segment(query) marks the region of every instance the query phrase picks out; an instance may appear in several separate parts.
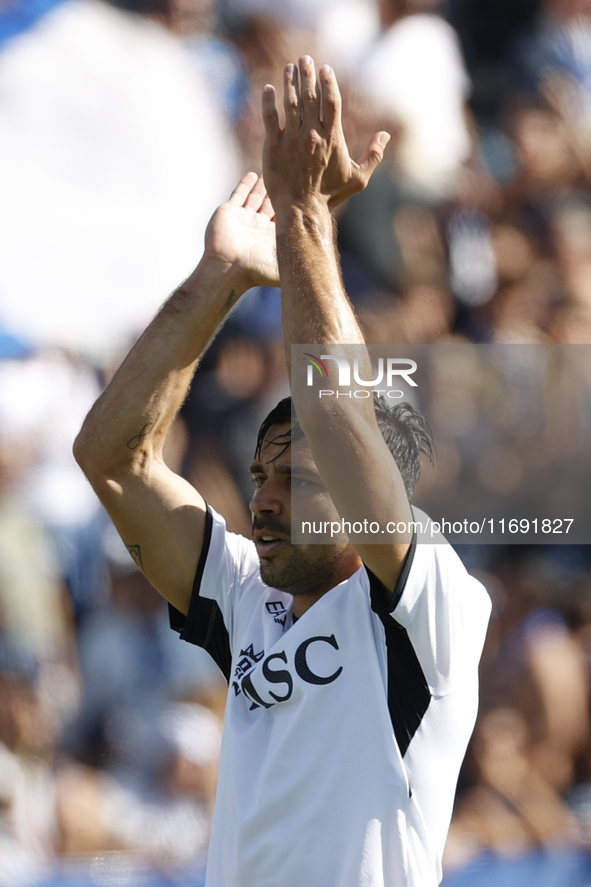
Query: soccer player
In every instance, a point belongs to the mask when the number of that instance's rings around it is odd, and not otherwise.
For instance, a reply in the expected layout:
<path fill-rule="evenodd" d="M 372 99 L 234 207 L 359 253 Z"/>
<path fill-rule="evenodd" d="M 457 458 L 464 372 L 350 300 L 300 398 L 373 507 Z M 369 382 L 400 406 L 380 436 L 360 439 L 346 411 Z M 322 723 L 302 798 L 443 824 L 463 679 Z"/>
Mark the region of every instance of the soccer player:
<path fill-rule="evenodd" d="M 491 605 L 483 587 L 469 575 L 449 545 L 418 543 L 411 531 L 384 537 L 384 545 L 369 544 L 362 538 L 333 546 L 290 543 L 291 488 L 326 516 L 355 522 L 360 505 L 373 519 L 409 523 L 413 517 L 408 498 L 426 440 L 414 414 L 380 407 L 379 425 L 371 400 L 296 398 L 297 424 L 293 424 L 289 402 L 281 402 L 262 425 L 251 470 L 254 481 L 252 541 L 226 532 L 224 523 L 189 484 L 169 471 L 161 459 L 164 437 L 184 398 L 198 359 L 235 300 L 252 285 L 277 281 L 274 242 L 281 282 L 286 363 L 290 367 L 291 344 L 365 343 L 342 285 L 330 208 L 363 186 L 381 158 L 387 134 L 377 133 L 358 165 L 350 160 L 341 128 L 340 96 L 333 71 L 325 66 L 316 74 L 311 58 L 305 57 L 284 71 L 285 127 L 280 126 L 273 87 L 264 88 L 264 181 L 249 173 L 209 223 L 204 256 L 193 275 L 168 302 L 137 343 L 87 418 L 75 447 L 76 456 L 111 515 L 137 565 L 171 605 L 171 622 L 184 639 L 208 649 L 230 681 L 206 883 L 210 887 L 431 887 L 441 881 L 441 859 L 459 770 L 476 716 L 478 666 Z M 391 452 L 404 467 L 404 480 Z"/>

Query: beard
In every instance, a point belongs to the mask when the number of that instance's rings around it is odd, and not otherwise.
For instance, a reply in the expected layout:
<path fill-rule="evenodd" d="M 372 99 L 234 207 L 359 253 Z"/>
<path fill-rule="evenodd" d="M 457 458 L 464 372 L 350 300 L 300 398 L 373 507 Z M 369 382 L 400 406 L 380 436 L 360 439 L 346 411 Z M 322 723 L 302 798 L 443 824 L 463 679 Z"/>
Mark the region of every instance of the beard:
<path fill-rule="evenodd" d="M 289 593 L 293 596 L 312 595 L 332 587 L 336 582 L 332 580 L 336 575 L 336 566 L 342 555 L 344 546 L 330 544 L 308 545 L 310 544 L 294 545 L 290 544 L 291 527 L 269 515 L 263 520 L 253 515 L 252 527 L 253 532 L 264 528 L 285 541 L 289 547 L 286 560 L 276 562 L 265 560 L 260 560 L 260 576 L 265 585 Z"/>
<path fill-rule="evenodd" d="M 289 593 L 294 596 L 316 594 L 321 589 L 325 590 L 336 584 L 332 579 L 336 574 L 336 565 L 342 553 L 333 545 L 291 546 L 290 556 L 286 561 L 279 563 L 260 563 L 260 575 L 262 580 L 266 585 Z"/>

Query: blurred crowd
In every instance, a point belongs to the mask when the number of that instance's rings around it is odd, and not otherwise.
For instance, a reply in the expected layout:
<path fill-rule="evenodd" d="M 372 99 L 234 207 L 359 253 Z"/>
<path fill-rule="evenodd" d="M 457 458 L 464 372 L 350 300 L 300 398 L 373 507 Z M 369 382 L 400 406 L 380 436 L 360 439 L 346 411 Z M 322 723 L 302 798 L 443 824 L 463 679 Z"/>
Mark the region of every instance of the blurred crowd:
<path fill-rule="evenodd" d="M 336 68 L 343 94 L 346 133 L 352 156 L 359 157 L 373 132 L 385 128 L 394 136 L 368 188 L 339 210 L 338 235 L 345 284 L 371 343 L 591 344 L 591 0 L 132 0 L 13 0 L 0 6 L 0 405 L 0 887 L 35 884 L 202 884 L 225 694 L 223 678 L 201 650 L 181 643 L 168 628 L 166 608 L 136 568 L 71 456 L 71 445 L 84 415 L 158 305 L 186 277 L 199 257 L 206 220 L 247 169 L 260 170 L 263 135 L 259 95 L 265 82 L 280 83 L 283 65 L 306 52 Z M 460 782 L 444 867 L 450 887 L 480 862 L 562 854 L 586 860 L 591 852 L 591 548 L 558 546 L 463 546 L 461 554 L 493 596 L 493 619 L 482 666 L 482 708 Z M 248 465 L 260 420 L 287 391 L 281 344 L 280 293 L 259 288 L 244 296 L 205 357 L 167 443 L 166 462 L 192 482 L 237 532 L 250 533 Z M 501 494 L 508 475 L 507 459 L 498 459 L 489 472 Z"/>

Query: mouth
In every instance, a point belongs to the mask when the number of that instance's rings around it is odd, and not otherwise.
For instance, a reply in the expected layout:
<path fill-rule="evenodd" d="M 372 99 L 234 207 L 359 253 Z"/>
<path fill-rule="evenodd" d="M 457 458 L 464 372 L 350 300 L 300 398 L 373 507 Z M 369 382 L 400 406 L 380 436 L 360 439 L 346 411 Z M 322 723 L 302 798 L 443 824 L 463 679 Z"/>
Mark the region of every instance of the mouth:
<path fill-rule="evenodd" d="M 260 558 L 271 557 L 277 553 L 287 544 L 285 540 L 271 533 L 267 533 L 258 531 L 255 536 L 255 544 Z"/>

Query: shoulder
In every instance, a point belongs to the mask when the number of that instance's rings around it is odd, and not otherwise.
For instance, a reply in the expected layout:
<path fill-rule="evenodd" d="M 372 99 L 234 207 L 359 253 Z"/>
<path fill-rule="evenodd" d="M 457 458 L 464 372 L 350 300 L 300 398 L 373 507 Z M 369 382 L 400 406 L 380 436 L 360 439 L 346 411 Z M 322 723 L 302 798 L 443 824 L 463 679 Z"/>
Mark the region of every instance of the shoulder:
<path fill-rule="evenodd" d="M 227 626 L 231 628 L 236 609 L 252 596 L 256 599 L 263 583 L 260 577 L 259 559 L 253 542 L 241 535 L 227 532 L 225 519 L 208 505 L 204 542 L 193 586 L 193 599 L 197 596 L 214 600 L 220 607 Z"/>
<path fill-rule="evenodd" d="M 418 584 L 435 581 L 441 584 L 469 582 L 472 578 L 458 554 L 449 542 L 439 533 L 435 534 L 431 540 L 427 534 L 418 532 L 415 556 L 415 565 L 412 578 Z"/>
<path fill-rule="evenodd" d="M 206 535 L 203 548 L 203 559 L 208 565 L 225 563 L 233 566 L 237 573 L 237 578 L 248 576 L 259 570 L 259 560 L 254 543 L 242 535 L 233 533 L 227 530 L 225 519 L 208 504 L 207 510 L 206 529 Z"/>
<path fill-rule="evenodd" d="M 483 636 L 490 617 L 491 603 L 488 593 L 482 583 L 469 573 L 458 554 L 441 533 L 432 533 L 433 526 L 428 516 L 418 508 L 412 508 L 416 524 L 416 534 L 412 562 L 406 572 L 404 587 L 397 589 L 399 593 L 392 614 L 397 621 L 406 626 L 418 619 L 425 619 L 438 626 L 447 625 L 457 631 L 461 625 L 465 631 Z"/>

